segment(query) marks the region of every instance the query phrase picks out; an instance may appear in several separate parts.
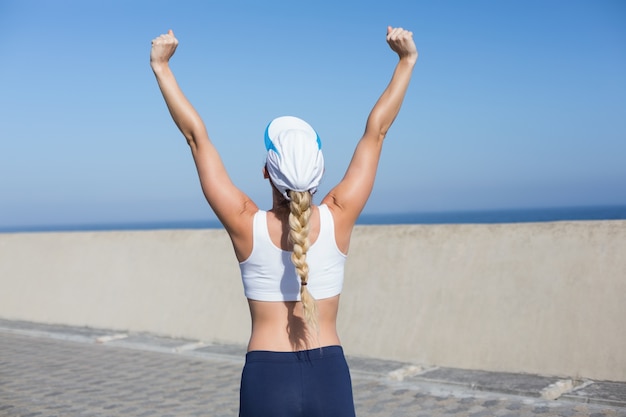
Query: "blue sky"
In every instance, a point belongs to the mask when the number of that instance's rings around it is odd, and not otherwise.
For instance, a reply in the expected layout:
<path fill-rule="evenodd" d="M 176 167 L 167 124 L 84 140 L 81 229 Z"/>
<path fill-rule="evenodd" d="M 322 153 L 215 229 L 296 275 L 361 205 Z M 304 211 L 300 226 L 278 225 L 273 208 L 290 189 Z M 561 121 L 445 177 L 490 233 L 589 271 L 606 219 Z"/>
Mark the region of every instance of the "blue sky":
<path fill-rule="evenodd" d="M 181 43 L 171 64 L 185 93 L 199 111 L 235 183 L 266 209 L 270 203 L 270 189 L 261 174 L 264 158 L 262 132 L 270 119 L 286 113 L 304 118 L 316 128 L 324 143 L 326 173 L 317 201 L 342 177 L 371 107 L 388 82 L 397 59 L 384 42 L 387 24 L 412 29 L 420 55 L 403 109 L 387 137 L 377 179 L 366 213 L 626 204 L 626 1 L 348 1 L 295 2 L 291 1 L 52 1 L 4 0 L 0 2 L 0 227 L 39 225 L 214 219 L 203 199 L 188 148 L 169 117 L 149 66 L 150 39 L 172 28 Z"/>

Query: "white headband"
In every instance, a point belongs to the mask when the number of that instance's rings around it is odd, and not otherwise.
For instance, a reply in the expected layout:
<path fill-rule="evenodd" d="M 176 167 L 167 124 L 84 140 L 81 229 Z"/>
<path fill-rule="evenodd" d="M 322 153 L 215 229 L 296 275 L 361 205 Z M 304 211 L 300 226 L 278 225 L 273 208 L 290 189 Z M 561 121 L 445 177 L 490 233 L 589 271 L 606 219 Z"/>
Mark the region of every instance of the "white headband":
<path fill-rule="evenodd" d="M 324 161 L 321 149 L 321 140 L 313 128 L 303 120 L 293 116 L 284 116 L 272 120 L 267 127 L 265 133 L 265 145 L 268 152 L 266 163 L 268 173 L 273 184 L 288 201 L 288 190 L 297 191 L 310 191 L 313 195 L 319 186 L 324 170 Z"/>

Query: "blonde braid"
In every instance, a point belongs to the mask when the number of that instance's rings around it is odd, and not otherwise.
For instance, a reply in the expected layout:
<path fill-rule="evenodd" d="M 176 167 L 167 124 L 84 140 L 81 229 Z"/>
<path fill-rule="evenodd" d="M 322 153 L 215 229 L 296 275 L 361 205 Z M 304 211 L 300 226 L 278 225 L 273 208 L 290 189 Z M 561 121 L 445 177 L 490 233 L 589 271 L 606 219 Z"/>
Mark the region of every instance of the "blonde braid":
<path fill-rule="evenodd" d="M 290 210 L 289 221 L 290 229 L 289 238 L 293 246 L 293 251 L 291 259 L 301 280 L 300 295 L 303 308 L 304 317 L 307 323 L 317 329 L 317 308 L 315 300 L 310 293 L 307 288 L 309 268 L 306 259 L 306 255 L 309 248 L 309 219 L 311 215 L 311 202 L 312 198 L 311 193 L 307 191 L 303 192 L 289 191 L 290 203 Z"/>

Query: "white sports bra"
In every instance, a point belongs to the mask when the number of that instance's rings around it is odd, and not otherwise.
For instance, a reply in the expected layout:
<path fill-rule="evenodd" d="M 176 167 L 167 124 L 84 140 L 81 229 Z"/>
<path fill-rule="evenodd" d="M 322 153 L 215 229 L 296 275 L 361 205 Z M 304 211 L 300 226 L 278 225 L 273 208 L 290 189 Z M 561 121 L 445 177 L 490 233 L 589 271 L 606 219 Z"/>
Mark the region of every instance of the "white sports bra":
<path fill-rule="evenodd" d="M 291 260 L 292 252 L 282 250 L 271 241 L 267 225 L 267 212 L 260 210 L 254 215 L 253 226 L 253 247 L 251 255 L 244 261 L 239 263 L 241 272 L 245 296 L 249 299 L 263 301 L 300 301 L 300 279 Z M 322 299 L 332 297 L 341 293 L 344 276 L 344 267 L 346 256 L 338 249 L 335 238 L 333 215 L 325 204 L 318 206 L 320 215 L 320 229 L 318 238 L 309 248 L 307 255 L 307 261 L 309 268 L 308 289 L 315 299 Z"/>

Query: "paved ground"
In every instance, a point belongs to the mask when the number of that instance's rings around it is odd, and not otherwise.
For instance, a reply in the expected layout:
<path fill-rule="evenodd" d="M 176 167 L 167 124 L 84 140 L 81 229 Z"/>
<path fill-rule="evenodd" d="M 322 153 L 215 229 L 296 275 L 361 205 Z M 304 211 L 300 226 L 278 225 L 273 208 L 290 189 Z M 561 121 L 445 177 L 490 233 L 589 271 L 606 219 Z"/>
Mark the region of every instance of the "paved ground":
<path fill-rule="evenodd" d="M 199 342 L 161 338 L 143 334 L 119 334 L 102 330 L 40 325 L 22 322 L 0 320 L 0 417 L 38 417 L 135 416 L 139 417 L 238 416 L 238 389 L 244 351 L 242 346 L 206 345 Z M 538 376 L 483 372 L 441 368 L 426 369 L 397 362 L 349 357 L 358 417 L 391 416 L 465 416 L 473 417 L 558 416 L 577 417 L 626 416 L 626 384 L 596 381 L 570 381 Z"/>

